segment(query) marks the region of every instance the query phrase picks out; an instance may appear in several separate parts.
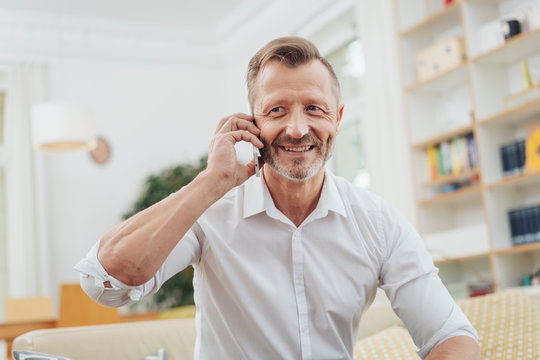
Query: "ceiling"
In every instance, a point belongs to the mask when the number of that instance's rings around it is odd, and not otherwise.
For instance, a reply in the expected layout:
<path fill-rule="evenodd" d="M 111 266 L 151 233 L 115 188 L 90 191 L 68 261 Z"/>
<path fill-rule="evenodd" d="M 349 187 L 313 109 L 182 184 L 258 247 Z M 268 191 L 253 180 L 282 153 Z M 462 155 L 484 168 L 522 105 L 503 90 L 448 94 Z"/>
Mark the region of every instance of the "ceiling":
<path fill-rule="evenodd" d="M 153 39 L 153 32 L 161 39 L 163 34 L 174 34 L 191 48 L 222 49 L 217 51 L 232 53 L 245 50 L 251 52 L 262 43 L 278 36 L 296 34 L 307 35 L 298 31 L 310 23 L 319 23 L 318 18 L 328 17 L 337 4 L 350 3 L 355 0 L 151 0 L 0 0 L 0 13 L 2 21 L 12 22 L 11 27 L 12 33 L 18 34 L 20 26 L 15 22 L 19 13 L 28 13 L 42 16 L 36 18 L 48 18 L 53 25 L 56 21 L 65 29 L 71 26 L 95 20 L 99 23 L 105 23 L 105 29 L 111 29 L 110 24 L 126 24 L 130 30 L 134 24 L 140 29 L 131 37 Z M 79 31 L 77 36 L 88 37 L 90 33 L 99 37 L 102 31 L 87 27 Z M 37 34 L 28 37 L 44 36 L 44 32 L 52 28 L 43 22 Z M 39 28 L 31 24 L 25 24 L 29 31 Z M 74 43 L 84 43 L 76 39 Z"/>
<path fill-rule="evenodd" d="M 217 26 L 230 17 L 237 17 L 244 13 L 256 10 L 266 2 L 262 0 L 156 0 L 151 1 L 146 0 L 0 0 L 0 8 L 19 10 L 55 13 L 69 15 L 95 17 L 117 20 L 157 24 L 169 26 L 198 29 L 207 29 Z"/>

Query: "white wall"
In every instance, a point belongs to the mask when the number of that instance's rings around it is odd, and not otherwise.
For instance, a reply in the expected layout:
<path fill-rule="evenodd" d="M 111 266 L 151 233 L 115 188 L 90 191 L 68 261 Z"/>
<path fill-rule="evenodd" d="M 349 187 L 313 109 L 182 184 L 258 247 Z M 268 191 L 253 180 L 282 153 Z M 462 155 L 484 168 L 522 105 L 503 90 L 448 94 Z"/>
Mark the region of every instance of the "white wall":
<path fill-rule="evenodd" d="M 55 283 L 77 280 L 77 275 L 71 269 L 74 264 L 107 229 L 121 220 L 121 215 L 130 209 L 140 191 L 145 178 L 150 174 L 185 161 L 195 161 L 206 152 L 208 141 L 218 120 L 223 114 L 227 99 L 221 70 L 205 66 L 185 65 L 168 66 L 145 64 L 130 64 L 75 59 L 63 62 L 63 74 L 65 93 L 64 99 L 84 103 L 93 109 L 96 132 L 109 140 L 112 147 L 111 161 L 103 165 L 95 164 L 85 152 L 47 154 L 47 189 L 49 234 L 53 244 L 53 276 Z"/>

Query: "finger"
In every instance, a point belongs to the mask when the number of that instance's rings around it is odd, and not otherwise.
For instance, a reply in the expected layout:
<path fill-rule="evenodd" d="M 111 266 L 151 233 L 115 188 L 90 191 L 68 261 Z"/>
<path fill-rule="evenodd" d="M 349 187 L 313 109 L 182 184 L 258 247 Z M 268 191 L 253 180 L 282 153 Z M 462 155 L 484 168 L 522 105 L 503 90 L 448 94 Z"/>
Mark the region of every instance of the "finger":
<path fill-rule="evenodd" d="M 259 128 L 251 121 L 239 118 L 231 117 L 223 124 L 221 128 L 217 130 L 217 133 L 225 133 L 238 130 L 246 130 L 253 134 L 259 136 L 260 132 Z"/>
<path fill-rule="evenodd" d="M 249 122 L 253 122 L 253 116 L 243 113 L 238 113 L 224 117 L 220 120 L 216 129 L 216 133 L 223 129 L 226 124 L 226 123 L 230 122 L 231 119 L 235 119 L 245 120 Z M 228 131 L 232 130 L 234 129 L 228 129 L 230 130 Z"/>
<path fill-rule="evenodd" d="M 235 142 L 245 141 L 246 142 L 252 143 L 255 147 L 260 148 L 264 147 L 264 145 L 258 137 L 254 135 L 250 132 L 245 130 L 236 130 L 238 131 L 234 131 L 227 133 L 234 138 Z"/>

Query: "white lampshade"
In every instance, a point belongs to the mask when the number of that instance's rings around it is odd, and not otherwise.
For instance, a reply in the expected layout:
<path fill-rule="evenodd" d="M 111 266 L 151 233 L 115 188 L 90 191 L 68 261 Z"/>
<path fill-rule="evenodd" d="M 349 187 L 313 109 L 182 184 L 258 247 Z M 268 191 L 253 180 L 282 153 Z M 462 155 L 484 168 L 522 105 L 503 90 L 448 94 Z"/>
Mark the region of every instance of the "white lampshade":
<path fill-rule="evenodd" d="M 91 123 L 91 118 L 89 110 L 79 105 L 66 102 L 52 101 L 39 104 L 32 108 L 32 114 L 33 140 L 34 146 L 40 149 L 53 150 L 90 149 L 94 148 L 96 144 L 96 138 Z"/>

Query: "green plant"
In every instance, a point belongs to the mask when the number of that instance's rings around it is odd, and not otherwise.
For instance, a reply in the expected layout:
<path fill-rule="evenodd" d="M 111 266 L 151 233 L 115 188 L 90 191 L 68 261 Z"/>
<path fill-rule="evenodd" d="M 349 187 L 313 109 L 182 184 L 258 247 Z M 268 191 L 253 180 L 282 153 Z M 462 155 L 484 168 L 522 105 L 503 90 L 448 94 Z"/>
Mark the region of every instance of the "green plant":
<path fill-rule="evenodd" d="M 150 175 L 145 182 L 143 190 L 141 194 L 130 211 L 123 215 L 123 219 L 126 219 L 167 197 L 192 181 L 207 165 L 207 157 L 205 156 L 200 159 L 198 164 L 183 164 L 170 168 L 164 170 L 157 174 Z M 193 280 L 193 269 L 191 266 L 177 274 L 164 283 L 158 292 L 145 301 L 144 305 L 147 309 L 162 310 L 174 307 L 194 304 L 192 278 Z"/>

